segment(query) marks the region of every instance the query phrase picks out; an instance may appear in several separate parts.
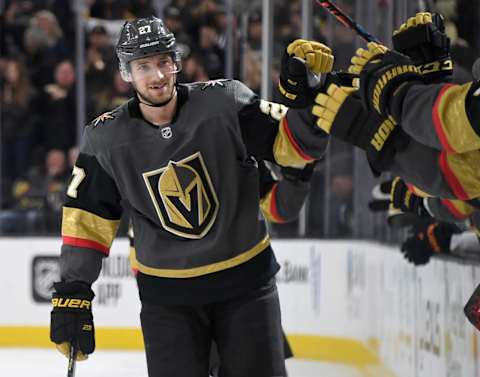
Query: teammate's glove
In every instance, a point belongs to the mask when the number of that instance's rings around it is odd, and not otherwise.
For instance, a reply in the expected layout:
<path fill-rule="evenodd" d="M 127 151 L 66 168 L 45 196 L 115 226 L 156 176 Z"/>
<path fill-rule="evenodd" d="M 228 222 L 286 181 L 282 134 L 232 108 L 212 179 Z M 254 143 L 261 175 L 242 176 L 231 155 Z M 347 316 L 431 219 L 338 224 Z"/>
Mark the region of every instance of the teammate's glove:
<path fill-rule="evenodd" d="M 94 327 L 91 309 L 94 293 L 86 283 L 75 281 L 77 282 L 60 282 L 54 283 L 54 287 L 55 291 L 52 295 L 52 301 L 53 309 L 51 313 L 50 340 L 56 344 L 56 348 L 62 353 L 68 357 L 69 353 L 70 344 L 74 343 L 78 347 L 77 360 L 85 360 L 93 352 L 95 348 Z"/>
<path fill-rule="evenodd" d="M 445 81 L 453 72 L 453 65 L 450 53 L 450 41 L 446 33 L 443 18 L 441 15 L 435 13 L 421 12 L 410 18 L 398 28 L 400 29 L 394 31 L 392 39 L 394 49 L 410 57 L 419 70 L 426 82 L 432 82 L 438 80 Z"/>
<path fill-rule="evenodd" d="M 407 240 L 402 244 L 401 249 L 406 259 L 415 265 L 422 265 L 428 263 L 432 255 L 441 253 L 446 254 L 450 253 L 450 242 L 453 234 L 461 233 L 461 231 L 456 225 L 442 222 L 431 221 L 420 225 L 418 224 L 412 227 L 411 234 Z"/>
<path fill-rule="evenodd" d="M 349 72 L 360 75 L 360 87 L 359 92 L 366 108 L 370 110 L 373 109 L 379 114 L 386 118 L 390 115 L 390 111 L 389 106 L 394 97 L 403 95 L 403 91 L 398 90 L 401 85 L 407 82 L 417 81 L 421 81 L 422 78 L 417 68 L 413 63 L 410 58 L 397 52 L 389 50 L 384 46 L 373 42 L 369 42 L 367 50 L 361 48 L 357 50 L 356 54 L 351 60 L 352 65 L 349 68 Z"/>
<path fill-rule="evenodd" d="M 416 216 L 429 218 L 432 217 L 431 215 L 425 206 L 423 197 L 417 195 L 410 191 L 408 187 L 404 181 L 399 177 L 395 177 L 391 182 L 390 200 L 393 207 L 399 209 L 404 212 L 415 214 Z"/>
<path fill-rule="evenodd" d="M 392 179 L 377 184 L 372 190 L 371 199 L 368 204 L 369 208 L 372 212 L 385 212 L 387 216 L 387 224 L 395 228 L 402 228 L 407 226 L 411 226 L 419 222 L 424 222 L 425 219 L 412 213 L 404 212 L 398 208 L 394 207 L 391 201 L 391 195 Z"/>
<path fill-rule="evenodd" d="M 333 83 L 328 86 L 326 93 L 319 93 L 315 99 L 315 104 L 312 109 L 312 113 L 318 118 L 316 124 L 324 131 L 349 144 L 357 146 L 366 152 L 367 159 L 375 175 L 379 175 L 380 172 L 387 170 L 392 162 L 396 152 L 405 148 L 408 143 L 408 138 L 397 126 L 392 118 L 384 119 L 376 113 L 366 111 L 362 105 L 361 100 L 356 94 L 356 88 L 341 86 Z"/>
<path fill-rule="evenodd" d="M 327 73 L 332 70 L 334 58 L 330 48 L 318 42 L 299 39 L 289 44 L 282 58 L 280 76 L 278 87 L 280 93 L 282 97 L 282 103 L 289 107 L 296 108 L 302 108 L 312 104 L 316 90 L 320 84 L 320 74 Z"/>

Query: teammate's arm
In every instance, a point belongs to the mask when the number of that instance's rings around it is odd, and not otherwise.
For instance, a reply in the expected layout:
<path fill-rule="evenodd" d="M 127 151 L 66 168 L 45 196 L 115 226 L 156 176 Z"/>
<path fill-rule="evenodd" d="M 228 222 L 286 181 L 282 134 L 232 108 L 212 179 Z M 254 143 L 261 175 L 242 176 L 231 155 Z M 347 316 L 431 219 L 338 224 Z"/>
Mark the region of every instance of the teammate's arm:
<path fill-rule="evenodd" d="M 402 100 L 394 98 L 390 106 L 395 112 L 394 117 L 400 121 L 404 130 L 421 143 L 439 150 L 444 150 L 450 153 L 462 153 L 480 149 L 480 82 L 471 82 L 462 85 L 450 84 L 443 84 L 429 85 L 415 84 L 408 87 Z"/>
<path fill-rule="evenodd" d="M 304 169 L 289 168 L 285 167 L 280 169 L 280 176 L 278 180 L 274 179 L 270 171 L 263 162 L 259 164 L 260 180 L 260 204 L 262 212 L 269 221 L 277 223 L 283 223 L 295 220 L 298 216 L 303 205 L 310 188 L 310 181 L 314 168 L 314 164 L 308 164 Z"/>
<path fill-rule="evenodd" d="M 290 107 L 259 99 L 247 88 L 242 84 L 237 82 L 235 89 L 235 105 L 238 115 L 243 138 L 248 149 L 259 160 L 267 159 L 281 166 L 301 168 L 322 156 L 326 148 L 328 137 L 324 131 L 315 126 L 316 118 L 311 112 L 314 97 L 320 82 L 321 75 L 331 72 L 334 59 L 330 49 L 326 46 L 317 42 L 304 40 L 297 40 L 288 45 L 282 59 L 281 75 L 279 85 L 279 90 L 283 103 Z"/>
<path fill-rule="evenodd" d="M 328 135 L 315 125 L 315 118 L 311 112 L 311 107 L 303 109 L 290 109 L 283 105 L 269 101 L 261 100 L 244 85 L 236 81 L 236 107 L 241 133 L 249 154 L 253 155 L 258 160 L 265 160 L 273 162 L 281 166 L 300 168 L 322 157 L 328 144 Z"/>
<path fill-rule="evenodd" d="M 403 150 L 395 154 L 393 162 L 389 169 L 394 175 L 402 177 L 406 181 L 418 187 L 423 191 L 427 192 L 433 196 L 451 199 L 468 200 L 474 199 L 480 197 L 480 173 L 478 169 L 478 162 L 480 159 L 480 151 L 475 151 L 459 154 L 454 154 L 428 147 L 414 140 L 410 140 L 407 147 Z"/>
<path fill-rule="evenodd" d="M 370 43 L 367 49 L 359 49 L 356 56 L 352 57 L 352 64 L 349 71 L 360 75 L 360 93 L 366 107 L 384 116 L 392 116 L 397 123 L 401 124 L 403 129 L 416 140 L 438 150 L 444 150 L 450 153 L 463 153 L 480 149 L 480 113 L 479 106 L 480 82 L 472 82 L 461 85 L 451 84 L 430 84 L 426 83 L 419 70 L 410 59 L 403 55 L 374 43 Z"/>

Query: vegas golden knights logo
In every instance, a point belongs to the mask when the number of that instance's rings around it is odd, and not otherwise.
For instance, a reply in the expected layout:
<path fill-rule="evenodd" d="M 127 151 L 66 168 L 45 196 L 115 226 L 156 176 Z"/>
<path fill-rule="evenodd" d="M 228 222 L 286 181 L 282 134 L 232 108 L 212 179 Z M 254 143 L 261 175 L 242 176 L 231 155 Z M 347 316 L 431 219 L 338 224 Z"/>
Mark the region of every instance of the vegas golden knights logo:
<path fill-rule="evenodd" d="M 201 154 L 198 152 L 178 162 L 170 161 L 167 166 L 157 170 L 143 173 L 144 179 L 156 210 L 164 229 L 178 236 L 193 239 L 199 239 L 206 235 L 214 223 L 218 211 L 219 203 L 210 178 Z"/>

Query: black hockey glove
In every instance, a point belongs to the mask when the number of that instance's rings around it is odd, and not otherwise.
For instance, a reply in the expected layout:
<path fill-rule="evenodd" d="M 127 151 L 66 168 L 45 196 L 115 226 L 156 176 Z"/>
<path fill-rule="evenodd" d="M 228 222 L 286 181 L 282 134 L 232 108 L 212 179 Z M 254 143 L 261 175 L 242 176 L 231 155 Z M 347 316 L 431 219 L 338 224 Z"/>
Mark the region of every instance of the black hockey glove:
<path fill-rule="evenodd" d="M 312 112 L 317 118 L 317 126 L 331 135 L 347 143 L 358 147 L 366 152 L 368 162 L 373 172 L 377 176 L 382 172 L 387 170 L 393 161 L 396 152 L 403 150 L 408 144 L 409 137 L 400 129 L 392 118 L 385 119 L 374 112 L 365 110 L 355 88 L 342 86 L 333 83 L 328 86 L 326 93 L 319 93 L 316 97 Z"/>
<path fill-rule="evenodd" d="M 410 58 L 397 52 L 388 50 L 385 46 L 370 41 L 367 50 L 361 48 L 357 50 L 356 54 L 351 60 L 352 65 L 349 68 L 349 73 L 360 74 L 360 85 L 359 94 L 366 109 L 373 110 L 385 118 L 395 112 L 390 109 L 392 102 L 401 103 L 404 93 L 400 88 L 404 84 L 418 81 L 422 81 L 422 77 L 417 68 L 413 63 Z"/>
<path fill-rule="evenodd" d="M 53 309 L 51 313 L 50 338 L 56 345 L 57 349 L 66 356 L 69 357 L 69 352 L 70 344 L 74 343 L 78 347 L 77 360 L 84 360 L 95 350 L 94 326 L 91 308 L 94 294 L 87 283 L 77 282 L 60 282 L 54 283 L 54 287 L 55 291 L 52 295 L 52 301 Z"/>
<path fill-rule="evenodd" d="M 453 234 L 461 233 L 461 231 L 456 225 L 442 222 L 430 221 L 422 224 L 418 224 L 412 227 L 410 231 L 411 233 L 407 240 L 402 244 L 401 249 L 406 259 L 415 265 L 422 265 L 428 263 L 432 255 L 441 253 L 446 254 L 450 253 L 450 242 Z"/>
<path fill-rule="evenodd" d="M 320 86 L 320 78 L 321 74 L 331 72 L 334 59 L 331 49 L 319 42 L 298 39 L 289 44 L 282 58 L 279 83 L 278 88 L 282 98 L 281 102 L 285 105 L 292 108 L 303 108 L 312 104 L 318 87 Z"/>
<path fill-rule="evenodd" d="M 441 15 L 434 13 L 422 12 L 413 17 L 409 18 L 399 29 L 394 31 L 392 39 L 394 49 L 397 51 L 410 57 L 419 70 L 425 81 L 429 83 L 438 82 L 443 82 L 450 78 L 453 72 L 453 65 L 450 53 L 450 41 L 446 33 L 443 18 Z"/>
<path fill-rule="evenodd" d="M 409 189 L 405 182 L 399 177 L 395 177 L 391 182 L 390 200 L 393 207 L 399 209 L 404 212 L 411 213 L 417 216 L 426 218 L 430 218 L 432 217 L 426 208 L 424 204 L 424 198 L 413 193 Z"/>
<path fill-rule="evenodd" d="M 414 225 L 420 222 L 424 223 L 425 218 L 417 216 L 416 214 L 405 212 L 398 208 L 395 208 L 391 200 L 391 191 L 393 179 L 385 181 L 378 184 L 372 189 L 371 198 L 368 204 L 369 208 L 372 212 L 385 212 L 387 216 L 387 224 L 395 228 L 401 228 Z"/>

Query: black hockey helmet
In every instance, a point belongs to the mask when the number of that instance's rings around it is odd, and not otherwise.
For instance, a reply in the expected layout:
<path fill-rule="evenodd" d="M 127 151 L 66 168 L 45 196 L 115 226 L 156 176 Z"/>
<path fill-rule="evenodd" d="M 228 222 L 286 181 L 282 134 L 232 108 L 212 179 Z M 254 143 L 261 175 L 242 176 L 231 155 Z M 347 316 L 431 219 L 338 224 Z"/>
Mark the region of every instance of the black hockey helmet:
<path fill-rule="evenodd" d="M 121 29 L 119 40 L 116 47 L 116 51 L 119 62 L 119 69 L 123 79 L 126 81 L 131 81 L 129 63 L 134 60 L 162 53 L 170 53 L 176 64 L 177 72 L 181 70 L 181 58 L 177 48 L 175 36 L 167 29 L 162 20 L 154 16 L 146 18 L 141 18 L 131 21 L 126 21 Z"/>

